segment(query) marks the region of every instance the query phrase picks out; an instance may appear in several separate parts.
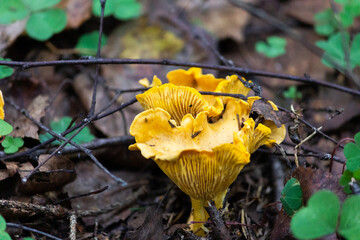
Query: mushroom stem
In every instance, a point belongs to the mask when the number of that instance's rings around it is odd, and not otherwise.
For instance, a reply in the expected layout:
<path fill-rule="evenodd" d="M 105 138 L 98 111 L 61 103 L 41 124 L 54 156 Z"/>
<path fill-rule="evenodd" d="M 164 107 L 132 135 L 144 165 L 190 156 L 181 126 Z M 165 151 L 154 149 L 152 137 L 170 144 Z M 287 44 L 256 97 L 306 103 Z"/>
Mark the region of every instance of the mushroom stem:
<path fill-rule="evenodd" d="M 192 231 L 198 236 L 205 236 L 205 232 L 200 228 L 205 224 L 203 223 L 197 223 L 199 222 L 206 222 L 209 216 L 206 211 L 204 207 L 205 200 L 201 199 L 197 199 L 191 198 L 192 208 L 192 221 L 196 222 L 195 224 L 194 222 L 191 226 Z"/>
<path fill-rule="evenodd" d="M 203 223 L 197 223 L 199 222 L 206 222 L 209 217 L 208 213 L 204 207 L 208 205 L 208 200 L 191 198 L 192 208 L 193 209 L 192 216 L 192 221 L 197 222 L 193 223 L 191 228 L 194 233 L 198 236 L 205 236 L 205 232 L 200 228 L 205 224 Z M 223 207 L 223 202 L 227 192 L 227 188 L 225 191 L 222 191 L 215 196 L 213 200 L 215 203 L 216 208 L 219 209 Z"/>

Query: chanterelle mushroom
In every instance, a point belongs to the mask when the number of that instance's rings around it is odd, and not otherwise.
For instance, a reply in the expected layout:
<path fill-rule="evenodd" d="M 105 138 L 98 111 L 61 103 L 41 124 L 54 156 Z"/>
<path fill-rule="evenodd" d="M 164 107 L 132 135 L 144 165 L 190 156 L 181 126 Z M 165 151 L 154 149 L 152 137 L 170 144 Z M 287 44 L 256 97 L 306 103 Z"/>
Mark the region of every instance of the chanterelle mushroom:
<path fill-rule="evenodd" d="M 285 135 L 285 129 L 283 125 L 277 129 L 275 124 L 269 120 L 256 123 L 250 116 L 252 105 L 260 97 L 250 97 L 245 101 L 229 97 L 218 97 L 206 98 L 200 94 L 196 88 L 196 78 L 207 76 L 212 85 L 211 91 L 230 93 L 240 93 L 246 95 L 249 91 L 235 75 L 224 79 L 219 80 L 210 75 L 201 75 L 201 71 L 192 69 L 185 82 L 185 86 L 181 86 L 181 77 L 175 77 L 179 73 L 187 75 L 187 71 L 176 70 L 168 74 L 169 81 L 174 83 L 162 84 L 156 77 L 156 82 L 151 89 L 136 97 L 146 110 L 136 116 L 130 128 L 130 134 L 135 136 L 136 143 L 130 146 L 129 150 L 140 150 L 144 158 L 152 158 L 168 177 L 184 192 L 191 197 L 193 212 L 193 222 L 203 222 L 207 220 L 208 216 L 204 207 L 208 200 L 214 200 L 216 207 L 221 209 L 228 188 L 238 175 L 244 166 L 250 162 L 250 154 L 262 145 L 271 146 L 282 141 Z M 197 232 L 203 224 L 193 223 L 192 229 Z M 276 111 L 276 104 L 270 103 Z M 201 90 L 207 89 L 202 85 Z M 197 234 L 202 235 L 201 230 Z M 201 84 L 205 84 L 204 80 Z"/>

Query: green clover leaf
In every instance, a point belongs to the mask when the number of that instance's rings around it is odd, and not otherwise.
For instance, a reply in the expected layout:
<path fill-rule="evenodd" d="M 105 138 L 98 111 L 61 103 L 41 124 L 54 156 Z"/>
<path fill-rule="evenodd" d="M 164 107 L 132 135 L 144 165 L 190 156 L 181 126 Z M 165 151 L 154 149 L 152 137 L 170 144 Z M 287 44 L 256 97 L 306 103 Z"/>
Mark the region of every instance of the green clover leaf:
<path fill-rule="evenodd" d="M 299 239 L 312 239 L 319 238 L 328 234 L 337 233 L 349 240 L 357 240 L 360 234 L 360 230 L 359 226 L 360 222 L 360 196 L 349 196 L 344 202 L 340 212 L 340 202 L 336 194 L 326 190 L 316 192 L 309 200 L 307 206 L 301 209 L 296 213 L 294 215 L 291 221 L 290 226 L 292 232 L 295 237 Z"/>
<path fill-rule="evenodd" d="M 293 215 L 302 205 L 302 197 L 303 195 L 302 190 L 300 186 L 300 182 L 295 178 L 290 178 L 292 179 L 288 180 L 284 187 L 283 192 L 282 190 L 280 201 L 282 202 L 284 209 L 289 216 Z"/>
<path fill-rule="evenodd" d="M 335 17 L 332 10 L 330 9 L 326 9 L 326 10 L 319 12 L 314 15 L 315 25 L 315 32 L 319 34 L 320 35 L 328 36 L 332 34 L 337 28 Z"/>
<path fill-rule="evenodd" d="M 120 20 L 127 20 L 137 18 L 141 15 L 141 4 L 135 0 L 107 0 L 105 5 L 104 16 L 108 16 L 112 15 L 116 18 Z M 99 0 L 93 0 L 93 13 L 96 17 L 101 15 L 101 6 Z"/>
<path fill-rule="evenodd" d="M 40 41 L 44 41 L 50 38 L 54 34 L 61 32 L 65 28 L 67 20 L 65 11 L 61 9 L 50 9 L 44 11 L 38 12 L 31 15 L 26 25 L 26 30 L 30 37 Z"/>
<path fill-rule="evenodd" d="M 58 121 L 54 121 L 50 123 L 50 126 L 53 131 L 60 134 L 61 133 L 65 131 L 69 127 L 72 120 L 72 118 L 67 116 L 64 117 L 63 117 Z M 96 138 L 95 137 L 95 136 L 91 134 L 90 129 L 86 127 L 78 133 L 72 140 L 74 142 L 78 144 L 86 143 L 91 141 Z M 47 134 L 43 134 L 39 135 L 40 141 L 42 143 L 52 138 L 52 135 L 49 133 L 45 133 Z M 71 137 L 76 131 L 74 131 L 64 136 L 67 138 Z M 62 143 L 61 142 L 57 140 L 52 143 L 54 145 L 59 145 Z M 74 126 L 74 124 L 71 125 Z"/>
<path fill-rule="evenodd" d="M 339 234 L 346 238 L 348 240 L 355 240 L 359 239 L 360 233 L 360 196 L 352 196 L 348 198 L 347 198 L 343 204 L 342 207 L 340 220 L 339 231 L 338 229 Z"/>
<path fill-rule="evenodd" d="M 347 63 L 345 59 L 344 45 L 349 48 L 350 60 L 349 65 L 352 70 L 355 66 L 360 66 L 360 34 L 357 34 L 354 38 L 350 48 L 350 38 L 348 33 L 340 34 L 342 33 L 338 33 L 333 35 L 326 41 L 316 41 L 316 45 L 324 50 L 324 56 L 330 58 L 340 66 L 343 68 L 347 68 Z M 335 68 L 332 64 L 323 57 L 322 60 L 323 64 L 331 68 Z"/>
<path fill-rule="evenodd" d="M 29 11 L 21 0 L 0 0 L 0 24 L 9 24 L 18 20 L 24 19 L 30 13 Z"/>
<path fill-rule="evenodd" d="M 302 97 L 302 93 L 298 91 L 296 86 L 290 86 L 287 90 L 283 92 L 283 96 L 286 98 L 291 99 L 301 99 Z"/>
<path fill-rule="evenodd" d="M 340 203 L 338 197 L 333 193 L 329 191 L 319 191 L 312 196 L 309 200 L 307 206 L 301 209 L 296 213 L 294 215 L 291 221 L 291 230 L 294 236 L 299 239 L 311 239 L 318 238 L 322 236 L 330 234 L 335 232 L 338 220 L 339 213 L 340 209 Z"/>
<path fill-rule="evenodd" d="M 339 184 L 344 187 L 344 192 L 348 194 L 351 194 L 352 192 L 350 188 L 349 183 L 350 182 L 352 177 L 353 177 L 353 172 L 349 171 L 350 170 L 345 170 L 343 174 L 340 178 L 339 180 Z"/>
<path fill-rule="evenodd" d="M 1 119 L 0 120 L 0 136 L 2 136 L 10 134 L 12 132 L 13 128 L 10 124 Z"/>
<path fill-rule="evenodd" d="M 33 12 L 34 12 L 46 9 L 54 6 L 60 2 L 62 0 L 35 0 L 37 1 L 31 0 L 22 0 L 25 5 Z"/>
<path fill-rule="evenodd" d="M 0 232 L 0 239 L 3 240 L 12 240 L 10 236 L 7 232 Z"/>
<path fill-rule="evenodd" d="M 97 50 L 98 41 L 99 37 L 99 31 L 95 31 L 90 33 L 84 34 L 79 38 L 78 42 L 75 47 L 80 53 L 86 55 L 90 55 L 94 56 L 96 54 Z M 106 45 L 107 39 L 108 38 L 104 35 L 102 35 L 101 42 L 101 46 L 102 46 Z"/>
<path fill-rule="evenodd" d="M 12 75 L 14 71 L 14 69 L 10 67 L 1 65 L 0 68 L 0 79 L 2 79 L 8 77 Z M 11 61 L 11 59 L 6 58 L 8 59 L 2 58 L 0 56 L 0 60 L 3 61 Z"/>
<path fill-rule="evenodd" d="M 2 217 L 4 216 L 0 215 L 0 232 L 4 232 L 6 229 L 6 220 Z"/>
<path fill-rule="evenodd" d="M 261 53 L 270 58 L 274 58 L 282 55 L 286 53 L 286 52 L 285 48 L 287 43 L 286 40 L 286 39 L 280 37 L 274 36 L 272 36 L 267 38 L 267 43 L 263 42 L 264 41 L 259 41 L 255 44 L 255 48 L 257 52 Z"/>
<path fill-rule="evenodd" d="M 20 148 L 24 145 L 24 142 L 22 138 L 18 137 L 6 136 L 4 140 L 1 144 L 4 148 L 4 152 L 7 154 L 9 154 L 16 153 L 19 149 Z"/>
<path fill-rule="evenodd" d="M 354 172 L 360 169 L 360 132 L 354 136 L 355 143 L 347 143 L 344 148 L 344 154 L 347 160 L 346 162 L 346 166 L 349 171 Z"/>
<path fill-rule="evenodd" d="M 114 17 L 120 20 L 128 20 L 138 18 L 141 14 L 141 8 L 142 8 L 141 4 L 133 0 L 122 0 L 118 2 L 114 11 Z"/>

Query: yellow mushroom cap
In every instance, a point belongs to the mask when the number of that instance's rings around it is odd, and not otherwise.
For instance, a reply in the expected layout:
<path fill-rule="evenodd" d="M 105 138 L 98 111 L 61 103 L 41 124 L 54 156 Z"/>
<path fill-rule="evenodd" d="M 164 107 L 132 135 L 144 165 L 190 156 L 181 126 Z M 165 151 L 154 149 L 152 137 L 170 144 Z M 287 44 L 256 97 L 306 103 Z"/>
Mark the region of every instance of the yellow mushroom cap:
<path fill-rule="evenodd" d="M 172 120 L 173 118 L 178 125 L 186 114 L 190 114 L 195 117 L 199 113 L 203 111 L 208 111 L 209 116 L 215 116 L 222 112 L 222 107 L 217 109 L 213 106 L 209 105 L 208 103 L 200 93 L 194 89 L 189 87 L 179 86 L 174 85 L 169 83 L 170 84 L 164 84 L 158 87 L 154 87 L 143 93 L 136 96 L 139 103 L 143 106 L 145 110 L 150 109 L 160 108 L 164 110 L 169 113 Z"/>

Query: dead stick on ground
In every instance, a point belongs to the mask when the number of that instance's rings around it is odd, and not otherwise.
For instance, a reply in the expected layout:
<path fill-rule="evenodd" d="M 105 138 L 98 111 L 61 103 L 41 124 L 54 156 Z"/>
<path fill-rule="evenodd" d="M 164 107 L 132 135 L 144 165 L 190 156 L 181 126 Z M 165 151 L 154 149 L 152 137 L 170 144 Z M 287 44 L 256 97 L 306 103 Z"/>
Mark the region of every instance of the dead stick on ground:
<path fill-rule="evenodd" d="M 209 202 L 208 203 L 208 207 L 205 207 L 205 208 L 209 215 L 212 221 L 210 224 L 212 227 L 213 232 L 214 236 L 214 239 L 231 240 L 231 237 L 220 214 L 213 201 Z"/>
<path fill-rule="evenodd" d="M 74 211 L 66 209 L 58 205 L 47 205 L 45 206 L 34 204 L 10 200 L 0 200 L 0 213 L 4 212 L 21 215 L 25 214 L 29 215 L 30 214 L 43 214 L 48 217 L 53 217 L 58 219 L 62 219 L 72 215 L 72 214 L 76 214 L 77 217 L 93 216 L 109 212 L 115 210 L 124 209 L 132 204 L 140 197 L 146 194 L 147 191 L 145 185 L 136 191 L 128 197 L 122 201 L 104 209 L 90 210 L 86 210 Z"/>

